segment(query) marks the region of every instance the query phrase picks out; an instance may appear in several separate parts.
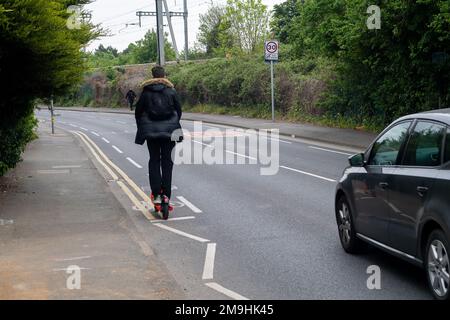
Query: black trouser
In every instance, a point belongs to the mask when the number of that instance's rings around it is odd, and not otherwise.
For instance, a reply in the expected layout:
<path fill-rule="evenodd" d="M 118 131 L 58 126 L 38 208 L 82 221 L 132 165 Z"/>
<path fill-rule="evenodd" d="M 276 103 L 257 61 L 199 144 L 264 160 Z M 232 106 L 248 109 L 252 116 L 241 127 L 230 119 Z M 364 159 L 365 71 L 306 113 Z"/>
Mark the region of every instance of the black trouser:
<path fill-rule="evenodd" d="M 133 109 L 134 100 L 128 100 L 128 102 L 130 110 L 134 110 Z"/>
<path fill-rule="evenodd" d="M 150 156 L 149 165 L 149 176 L 150 186 L 153 194 L 160 194 L 160 191 L 170 199 L 171 195 L 171 187 L 173 164 L 171 154 L 176 142 L 166 139 L 148 139 L 147 144 Z"/>

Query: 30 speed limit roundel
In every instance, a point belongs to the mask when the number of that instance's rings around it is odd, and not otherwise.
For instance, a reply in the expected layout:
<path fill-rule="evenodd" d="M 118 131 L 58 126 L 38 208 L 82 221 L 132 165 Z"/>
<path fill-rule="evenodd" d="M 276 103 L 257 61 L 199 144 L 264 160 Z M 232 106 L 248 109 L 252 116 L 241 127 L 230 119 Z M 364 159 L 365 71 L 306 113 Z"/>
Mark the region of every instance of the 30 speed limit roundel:
<path fill-rule="evenodd" d="M 269 41 L 268 43 L 267 41 L 266 47 L 266 51 L 269 53 L 274 53 L 278 51 L 278 43 L 277 43 L 273 41 Z"/>
<path fill-rule="evenodd" d="M 275 40 L 265 41 L 265 60 L 268 61 L 278 61 L 278 57 L 279 45 L 278 41 Z"/>

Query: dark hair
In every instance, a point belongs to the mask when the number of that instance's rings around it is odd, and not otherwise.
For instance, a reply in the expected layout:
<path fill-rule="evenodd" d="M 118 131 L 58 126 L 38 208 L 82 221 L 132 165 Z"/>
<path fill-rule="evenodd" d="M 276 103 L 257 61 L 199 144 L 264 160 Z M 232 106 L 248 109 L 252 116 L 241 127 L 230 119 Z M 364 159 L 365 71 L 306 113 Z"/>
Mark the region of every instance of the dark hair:
<path fill-rule="evenodd" d="M 155 78 L 164 78 L 165 76 L 165 71 L 163 67 L 159 66 L 154 66 L 156 67 L 153 67 L 151 71 L 152 71 L 152 76 Z"/>

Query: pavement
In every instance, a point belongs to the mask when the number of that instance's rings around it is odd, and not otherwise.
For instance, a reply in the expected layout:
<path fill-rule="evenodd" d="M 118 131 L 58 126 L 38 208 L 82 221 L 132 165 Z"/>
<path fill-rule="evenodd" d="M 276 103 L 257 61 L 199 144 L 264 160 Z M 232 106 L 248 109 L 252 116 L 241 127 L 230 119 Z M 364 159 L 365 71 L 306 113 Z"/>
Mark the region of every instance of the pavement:
<path fill-rule="evenodd" d="M 198 121 L 202 121 L 215 124 L 228 125 L 235 127 L 255 129 L 279 129 L 280 135 L 304 139 L 312 140 L 320 142 L 360 149 L 364 149 L 376 138 L 376 134 L 364 131 L 351 129 L 333 128 L 302 123 L 295 123 L 279 121 L 273 122 L 263 119 L 245 118 L 237 116 L 193 113 L 183 112 L 183 120 Z M 86 111 L 91 112 L 114 113 L 132 114 L 131 110 L 124 108 L 99 108 L 77 107 L 56 108 L 60 110 Z"/>
<path fill-rule="evenodd" d="M 136 211 L 126 209 L 114 194 L 118 192 L 116 185 L 105 179 L 79 141 L 70 133 L 58 130 L 53 136 L 48 126 L 41 125 L 38 130 L 39 138 L 28 145 L 23 156 L 23 160 L 16 168 L 0 178 L 0 299 L 184 299 L 184 293 L 148 244 L 144 241 L 144 237 L 133 221 Z"/>
<path fill-rule="evenodd" d="M 356 148 L 313 140 L 292 138 L 288 136 L 270 139 L 270 149 L 275 151 L 270 158 L 278 169 L 270 175 L 263 175 L 261 170 L 268 167 L 268 163 L 262 161 L 259 152 L 264 150 L 264 145 L 238 145 L 235 140 L 220 138 L 243 137 L 254 138 L 254 134 L 230 130 L 230 125 L 205 123 L 199 128 L 193 121 L 183 120 L 182 125 L 186 132 L 185 141 L 177 146 L 175 152 L 179 156 L 191 150 L 204 157 L 197 163 L 178 163 L 174 168 L 172 200 L 175 207 L 168 221 L 163 221 L 150 210 L 143 210 L 124 197 L 121 189 L 113 193 L 125 209 L 135 211 L 129 217 L 142 237 L 139 243 L 146 244 L 165 267 L 187 299 L 390 299 L 431 299 L 422 270 L 373 248 L 360 255 L 347 255 L 340 246 L 334 211 L 334 195 L 336 184 L 348 163 L 347 158 Z M 130 188 L 138 200 L 143 200 L 138 191 L 149 193 L 147 164 L 148 152 L 146 147 L 134 144 L 136 128 L 132 113 L 86 112 L 59 110 L 56 119 L 57 134 L 72 134 L 87 141 L 98 156 L 94 162 L 101 172 L 105 171 L 99 160 L 117 173 L 119 168 L 137 188 Z M 381 289 L 371 290 L 367 285 L 370 275 L 368 268 L 375 265 L 381 269 Z M 207 163 L 204 159 L 221 153 L 231 159 L 230 163 Z M 36 113 L 42 127 L 50 126 L 48 109 Z M 114 186 L 125 179 L 115 179 L 106 171 L 107 180 Z M 97 186 L 87 190 L 93 192 L 102 186 Z M 126 256 L 128 251 L 122 247 L 120 251 Z M 1 219 L 15 219 L 10 215 Z"/>

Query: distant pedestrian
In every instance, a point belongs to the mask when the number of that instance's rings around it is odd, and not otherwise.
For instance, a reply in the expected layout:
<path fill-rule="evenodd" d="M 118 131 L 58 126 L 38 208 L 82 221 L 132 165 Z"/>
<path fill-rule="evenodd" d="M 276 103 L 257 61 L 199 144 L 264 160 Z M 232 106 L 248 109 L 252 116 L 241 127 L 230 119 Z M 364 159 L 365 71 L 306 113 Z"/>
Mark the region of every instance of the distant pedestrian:
<path fill-rule="evenodd" d="M 180 101 L 174 86 L 169 80 L 165 78 L 165 71 L 163 67 L 159 66 L 155 66 L 152 70 L 153 79 L 147 80 L 142 84 L 143 90 L 139 100 L 136 106 L 135 115 L 137 126 L 137 131 L 135 143 L 143 145 L 146 140 L 150 156 L 149 163 L 149 180 L 151 188 L 151 198 L 156 210 L 159 211 L 162 202 L 168 203 L 171 195 L 172 172 L 173 168 L 172 151 L 176 143 L 182 140 L 180 120 L 182 113 Z M 173 209 L 169 203 L 169 210 Z"/>
<path fill-rule="evenodd" d="M 136 98 L 136 95 L 134 91 L 130 89 L 127 93 L 126 95 L 126 99 L 128 103 L 130 109 L 132 112 L 133 108 L 134 102 Z"/>

